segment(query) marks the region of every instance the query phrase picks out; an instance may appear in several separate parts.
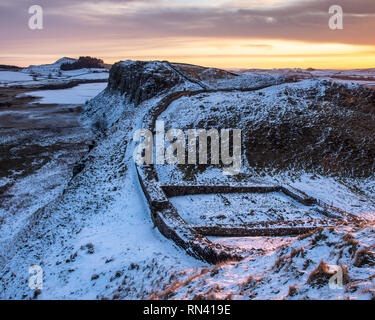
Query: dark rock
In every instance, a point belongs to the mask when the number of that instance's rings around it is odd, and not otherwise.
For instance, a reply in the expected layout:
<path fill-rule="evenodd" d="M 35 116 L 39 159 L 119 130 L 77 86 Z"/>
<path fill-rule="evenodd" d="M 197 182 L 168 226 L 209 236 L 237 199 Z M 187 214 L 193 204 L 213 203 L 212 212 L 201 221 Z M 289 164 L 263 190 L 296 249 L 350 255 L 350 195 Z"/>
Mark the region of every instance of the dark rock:
<path fill-rule="evenodd" d="M 37 299 L 38 297 L 42 292 L 40 289 L 36 289 L 34 292 L 33 297 L 33 299 Z"/>
<path fill-rule="evenodd" d="M 99 275 L 98 274 L 94 274 L 93 276 L 92 274 L 91 280 L 95 280 L 99 278 Z"/>
<path fill-rule="evenodd" d="M 156 62 L 134 61 L 135 62 L 128 61 L 124 62 L 120 62 L 113 65 L 110 71 L 108 86 L 109 90 L 115 90 L 120 91 L 122 95 L 125 93 L 130 102 L 132 102 L 137 106 L 142 102 L 153 97 L 165 92 L 178 84 L 183 82 L 185 80 L 166 63 L 155 61 Z"/>
<path fill-rule="evenodd" d="M 85 162 L 80 162 L 76 164 L 73 168 L 73 177 L 77 176 L 78 174 L 82 172 L 85 167 Z"/>

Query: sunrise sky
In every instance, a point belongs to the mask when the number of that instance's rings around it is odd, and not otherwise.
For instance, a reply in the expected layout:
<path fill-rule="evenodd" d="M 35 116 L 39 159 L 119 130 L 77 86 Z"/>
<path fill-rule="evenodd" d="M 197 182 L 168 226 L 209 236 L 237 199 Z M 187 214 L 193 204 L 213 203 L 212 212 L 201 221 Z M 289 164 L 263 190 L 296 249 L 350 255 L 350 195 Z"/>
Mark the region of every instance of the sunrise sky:
<path fill-rule="evenodd" d="M 64 56 L 73 57 L 84 55 L 95 56 L 104 59 L 108 63 L 129 59 L 150 60 L 169 60 L 175 62 L 183 62 L 222 68 L 284 68 L 289 67 L 308 68 L 366 68 L 375 67 L 375 0 L 194 0 L 89 0 L 85 1 L 65 0 L 0 0 L 0 64 L 10 64 L 22 66 L 33 64 L 50 63 Z M 39 4 L 44 10 L 44 30 L 29 30 L 28 25 L 29 16 L 28 9 L 33 4 Z M 331 5 L 341 5 L 344 11 L 344 30 L 330 30 L 328 26 L 329 16 L 328 10 Z"/>

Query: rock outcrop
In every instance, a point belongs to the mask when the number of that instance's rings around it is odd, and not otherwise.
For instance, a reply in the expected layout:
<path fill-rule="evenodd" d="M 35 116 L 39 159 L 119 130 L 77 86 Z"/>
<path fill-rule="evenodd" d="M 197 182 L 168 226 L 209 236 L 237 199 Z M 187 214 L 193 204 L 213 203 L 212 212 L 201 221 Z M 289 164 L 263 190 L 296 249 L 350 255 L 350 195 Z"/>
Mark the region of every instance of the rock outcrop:
<path fill-rule="evenodd" d="M 120 91 L 122 95 L 125 93 L 130 102 L 136 106 L 146 100 L 158 95 L 166 92 L 175 86 L 186 81 L 181 76 L 166 63 L 157 61 L 153 61 L 149 62 L 145 61 L 127 61 L 123 62 L 119 62 L 112 66 L 109 79 L 108 89 L 112 91 Z"/>

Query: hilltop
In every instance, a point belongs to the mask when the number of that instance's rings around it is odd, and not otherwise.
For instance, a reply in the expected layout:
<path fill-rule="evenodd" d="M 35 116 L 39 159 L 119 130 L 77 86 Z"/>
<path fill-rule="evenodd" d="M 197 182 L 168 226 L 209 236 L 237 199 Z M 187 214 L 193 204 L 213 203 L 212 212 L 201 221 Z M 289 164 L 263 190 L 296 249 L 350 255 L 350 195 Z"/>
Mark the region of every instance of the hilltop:
<path fill-rule="evenodd" d="M 26 68 L 7 69 L 6 71 L 0 71 L 0 86 L 2 87 L 26 89 L 62 89 L 76 86 L 80 84 L 98 82 L 106 82 L 108 79 L 108 73 L 109 65 L 104 64 L 104 63 L 94 68 L 77 67 L 72 70 L 61 70 L 62 66 L 68 64 L 76 64 L 80 60 L 71 58 L 64 57 L 50 64 L 36 65 L 32 65 Z"/>

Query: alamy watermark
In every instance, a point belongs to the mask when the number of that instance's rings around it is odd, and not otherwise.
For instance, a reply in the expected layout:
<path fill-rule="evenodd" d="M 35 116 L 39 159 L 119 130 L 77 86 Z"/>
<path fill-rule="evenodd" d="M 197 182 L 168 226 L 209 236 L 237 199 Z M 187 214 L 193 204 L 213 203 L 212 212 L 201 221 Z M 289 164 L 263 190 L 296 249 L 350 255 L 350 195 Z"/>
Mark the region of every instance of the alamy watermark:
<path fill-rule="evenodd" d="M 29 283 L 29 288 L 32 290 L 42 290 L 43 288 L 43 271 L 41 266 L 37 265 L 31 265 L 29 268 L 29 276 L 30 274 L 28 285 Z"/>
<path fill-rule="evenodd" d="M 343 10 L 341 6 L 337 5 L 332 5 L 329 9 L 329 14 L 331 14 L 331 17 L 329 18 L 329 22 L 328 24 L 330 29 L 333 30 L 342 30 L 343 28 Z"/>
<path fill-rule="evenodd" d="M 134 160 L 138 165 L 147 164 L 173 164 L 185 165 L 208 164 L 208 141 L 210 141 L 210 164 L 215 165 L 221 164 L 228 167 L 223 168 L 223 175 L 238 175 L 241 170 L 241 130 L 237 129 L 221 129 L 220 132 L 216 129 L 187 129 L 187 137 L 183 130 L 179 129 L 171 129 L 165 132 L 165 125 L 163 121 L 156 121 L 155 130 L 155 138 L 151 130 L 143 129 L 136 130 L 133 136 L 133 140 L 140 143 L 135 148 L 133 155 Z M 197 141 L 199 148 L 198 153 L 197 151 Z"/>
<path fill-rule="evenodd" d="M 43 9 L 41 6 L 37 5 L 32 5 L 34 6 L 29 7 L 28 13 L 32 15 L 29 19 L 28 24 L 29 28 L 32 30 L 39 30 L 43 29 Z"/>
<path fill-rule="evenodd" d="M 330 271 L 334 272 L 334 274 L 329 280 L 329 288 L 333 290 L 343 289 L 343 268 L 339 266 L 330 266 Z"/>

